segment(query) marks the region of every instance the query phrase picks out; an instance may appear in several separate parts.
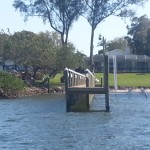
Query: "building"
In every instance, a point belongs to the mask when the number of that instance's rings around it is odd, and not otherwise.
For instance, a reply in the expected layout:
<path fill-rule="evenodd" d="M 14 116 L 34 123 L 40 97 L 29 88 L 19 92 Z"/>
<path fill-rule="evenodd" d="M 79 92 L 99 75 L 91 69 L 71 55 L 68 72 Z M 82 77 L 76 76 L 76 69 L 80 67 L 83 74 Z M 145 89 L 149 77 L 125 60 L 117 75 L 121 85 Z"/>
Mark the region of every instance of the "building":
<path fill-rule="evenodd" d="M 0 57 L 0 71 L 5 71 L 10 72 L 17 71 L 21 71 L 21 72 L 25 71 L 25 70 L 24 66 L 20 65 L 16 65 L 13 61 L 5 61 L 1 58 L 3 57 Z"/>
<path fill-rule="evenodd" d="M 116 49 L 117 50 L 115 50 L 108 52 L 107 52 L 109 59 L 109 71 L 112 72 L 113 72 L 113 67 L 114 63 L 113 63 L 116 58 L 117 69 L 117 72 L 139 72 L 141 73 L 146 72 L 150 72 L 150 57 L 145 55 L 135 55 L 131 54 L 129 50 L 126 50 L 124 51 Z M 95 71 L 100 72 L 98 71 L 102 72 L 103 70 L 103 58 L 104 60 L 103 54 L 99 55 L 95 55 L 93 59 L 94 59 L 95 67 Z"/>

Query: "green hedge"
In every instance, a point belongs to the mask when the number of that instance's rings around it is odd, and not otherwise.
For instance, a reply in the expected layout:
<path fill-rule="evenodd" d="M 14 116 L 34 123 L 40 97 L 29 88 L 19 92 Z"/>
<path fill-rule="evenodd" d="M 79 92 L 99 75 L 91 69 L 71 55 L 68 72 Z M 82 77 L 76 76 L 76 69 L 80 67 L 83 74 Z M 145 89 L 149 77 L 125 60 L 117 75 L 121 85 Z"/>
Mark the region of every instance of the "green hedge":
<path fill-rule="evenodd" d="M 11 91 L 12 92 L 19 91 L 23 90 L 23 89 L 25 86 L 24 82 L 20 79 L 8 73 L 4 72 L 0 72 L 0 89 L 4 91 L 5 92 Z"/>

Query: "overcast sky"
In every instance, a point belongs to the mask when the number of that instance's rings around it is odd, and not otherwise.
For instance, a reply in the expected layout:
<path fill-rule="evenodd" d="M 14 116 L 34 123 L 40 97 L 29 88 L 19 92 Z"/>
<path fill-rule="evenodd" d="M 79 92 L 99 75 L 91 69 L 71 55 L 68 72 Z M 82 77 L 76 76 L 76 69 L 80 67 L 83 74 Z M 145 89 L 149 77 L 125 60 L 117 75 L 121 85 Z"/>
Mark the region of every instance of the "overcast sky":
<path fill-rule="evenodd" d="M 14 0 L 1 0 L 0 3 L 0 30 L 2 29 L 6 32 L 8 27 L 11 33 L 24 30 L 31 31 L 37 33 L 41 31 L 52 31 L 51 26 L 50 28 L 49 24 L 44 25 L 41 19 L 39 18 L 34 17 L 30 18 L 27 22 L 24 22 L 24 17 L 22 16 L 21 15 L 19 11 L 14 11 L 16 10 L 12 7 L 13 1 Z M 98 25 L 97 29 L 95 30 L 94 49 L 94 54 L 97 54 L 98 52 L 99 47 L 97 47 L 98 39 L 99 34 L 101 34 L 105 37 L 107 41 L 112 40 L 117 37 L 121 37 L 126 35 L 127 33 L 126 26 L 130 24 L 129 20 L 122 20 L 118 18 L 114 17 L 110 17 L 105 20 L 105 21 Z M 80 17 L 78 21 L 74 23 L 72 28 L 69 34 L 69 41 L 73 43 L 78 50 L 83 52 L 87 55 L 89 56 L 90 52 L 89 53 L 90 41 L 90 36 L 91 30 L 90 26 L 86 20 L 84 18 Z M 146 4 L 144 8 L 138 7 L 134 8 L 137 12 L 137 16 L 139 17 L 145 14 L 150 18 L 150 0 L 146 3 Z"/>

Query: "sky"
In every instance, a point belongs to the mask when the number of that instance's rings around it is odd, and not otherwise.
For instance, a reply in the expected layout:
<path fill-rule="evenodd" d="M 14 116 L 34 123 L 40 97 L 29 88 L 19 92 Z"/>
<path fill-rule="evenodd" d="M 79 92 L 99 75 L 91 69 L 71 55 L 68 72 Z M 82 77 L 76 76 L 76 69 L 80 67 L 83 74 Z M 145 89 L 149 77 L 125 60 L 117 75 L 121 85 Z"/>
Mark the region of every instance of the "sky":
<path fill-rule="evenodd" d="M 15 32 L 26 30 L 27 31 L 31 31 L 35 33 L 37 33 L 41 31 L 45 32 L 46 30 L 49 31 L 53 31 L 49 24 L 43 24 L 42 19 L 41 19 L 37 17 L 32 17 L 27 20 L 29 21 L 24 22 L 24 16 L 21 15 L 19 11 L 15 11 L 15 9 L 12 5 L 14 0 L 1 0 L 0 3 L 0 30 L 3 29 L 6 33 L 8 27 L 9 29 L 12 34 Z M 99 47 L 97 47 L 99 34 L 101 34 L 106 40 L 107 41 L 113 40 L 114 38 L 121 37 L 127 35 L 127 31 L 126 26 L 131 24 L 129 19 L 123 20 L 119 18 L 112 16 L 111 16 L 101 23 L 98 26 L 95 31 L 94 46 L 94 54 L 97 54 L 99 49 L 102 49 Z M 91 28 L 89 24 L 85 18 L 81 17 L 80 17 L 78 21 L 73 24 L 73 26 L 70 31 L 69 36 L 69 41 L 73 43 L 75 45 L 76 49 L 84 53 L 88 56 L 90 55 L 90 42 Z M 150 19 L 150 1 L 146 2 L 144 7 L 134 7 L 137 13 L 137 17 L 139 17 L 146 14 Z"/>

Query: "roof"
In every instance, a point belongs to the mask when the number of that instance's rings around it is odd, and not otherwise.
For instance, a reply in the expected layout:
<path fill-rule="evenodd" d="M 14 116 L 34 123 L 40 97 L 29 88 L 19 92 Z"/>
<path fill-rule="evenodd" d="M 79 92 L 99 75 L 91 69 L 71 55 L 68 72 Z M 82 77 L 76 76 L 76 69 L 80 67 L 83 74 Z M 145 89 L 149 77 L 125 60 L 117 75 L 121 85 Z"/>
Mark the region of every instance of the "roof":
<path fill-rule="evenodd" d="M 131 54 L 129 50 L 121 51 L 123 50 L 116 49 L 115 50 L 107 52 L 109 59 L 112 60 L 114 56 L 115 56 L 118 61 L 120 60 L 121 61 L 132 61 L 130 60 L 138 62 L 143 62 L 150 61 L 150 57 L 146 55 L 135 55 Z M 95 54 L 93 58 L 95 62 L 99 62 L 103 61 L 103 54 L 97 55 L 99 54 L 96 55 Z"/>
<path fill-rule="evenodd" d="M 125 51 L 117 49 L 107 52 L 107 55 L 110 56 L 124 55 L 130 55 L 131 54 L 129 49 L 126 49 Z"/>
<path fill-rule="evenodd" d="M 131 61 L 141 62 L 150 61 L 150 57 L 145 55 L 136 55 L 130 54 L 132 55 L 119 55 L 115 56 L 117 60 L 119 60 L 124 61 L 122 60 L 126 61 L 130 61 L 133 60 Z M 114 56 L 109 56 L 110 61 L 112 59 L 113 59 Z"/>

